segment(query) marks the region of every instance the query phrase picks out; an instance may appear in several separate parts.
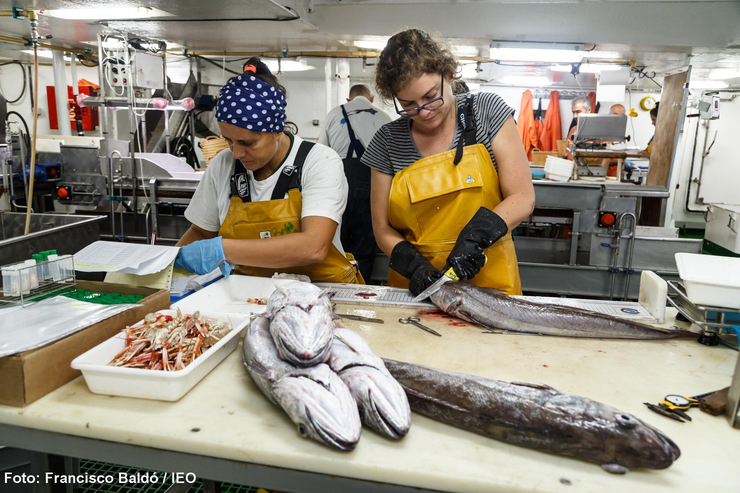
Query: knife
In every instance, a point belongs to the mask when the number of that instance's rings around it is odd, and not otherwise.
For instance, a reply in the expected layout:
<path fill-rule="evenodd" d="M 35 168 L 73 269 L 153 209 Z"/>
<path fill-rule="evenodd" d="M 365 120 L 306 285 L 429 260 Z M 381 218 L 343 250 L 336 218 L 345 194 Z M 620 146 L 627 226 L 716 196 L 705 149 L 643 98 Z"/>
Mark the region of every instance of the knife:
<path fill-rule="evenodd" d="M 436 281 L 430 286 L 413 299 L 413 302 L 418 302 L 423 300 L 430 296 L 440 289 L 442 285 L 448 282 L 453 281 L 461 281 L 451 266 L 444 274 L 441 278 Z"/>

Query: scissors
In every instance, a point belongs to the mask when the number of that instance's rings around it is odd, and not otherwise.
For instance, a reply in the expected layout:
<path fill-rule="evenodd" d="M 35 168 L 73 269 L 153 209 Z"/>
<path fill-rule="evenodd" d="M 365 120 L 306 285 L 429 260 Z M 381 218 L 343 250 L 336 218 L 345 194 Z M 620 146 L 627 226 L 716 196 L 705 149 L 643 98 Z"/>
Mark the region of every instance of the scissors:
<path fill-rule="evenodd" d="M 441 334 L 434 330 L 419 323 L 420 319 L 417 317 L 410 317 L 406 318 L 399 318 L 399 322 L 403 324 L 412 324 L 430 333 L 441 337 Z"/>

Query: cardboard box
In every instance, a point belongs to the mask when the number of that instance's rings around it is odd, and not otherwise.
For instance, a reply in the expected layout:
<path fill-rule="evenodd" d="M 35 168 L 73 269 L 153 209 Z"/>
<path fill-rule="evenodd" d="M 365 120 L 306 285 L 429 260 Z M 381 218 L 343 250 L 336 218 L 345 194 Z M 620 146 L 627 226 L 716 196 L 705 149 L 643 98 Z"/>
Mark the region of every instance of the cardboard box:
<path fill-rule="evenodd" d="M 546 151 L 532 150 L 532 164 L 540 166 L 545 165 L 546 160 L 548 156 L 558 157 L 558 151 Z"/>
<path fill-rule="evenodd" d="M 77 288 L 93 292 L 115 292 L 125 294 L 146 295 L 138 307 L 132 308 L 45 346 L 2 358 L 0 360 L 0 404 L 22 407 L 35 401 L 79 376 L 80 372 L 71 368 L 70 364 L 73 359 L 115 335 L 118 331 L 143 319 L 146 314 L 170 307 L 170 295 L 168 291 L 118 284 L 89 281 L 77 281 Z"/>

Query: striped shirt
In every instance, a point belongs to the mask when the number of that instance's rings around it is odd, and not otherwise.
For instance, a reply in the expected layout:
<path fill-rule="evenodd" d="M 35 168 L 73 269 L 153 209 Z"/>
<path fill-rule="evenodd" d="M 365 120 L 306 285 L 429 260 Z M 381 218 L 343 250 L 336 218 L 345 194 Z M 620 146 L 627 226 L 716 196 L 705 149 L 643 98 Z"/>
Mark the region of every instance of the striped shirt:
<path fill-rule="evenodd" d="M 404 116 L 381 127 L 376 133 L 361 159 L 362 163 L 378 171 L 392 176 L 414 163 L 422 157 L 411 135 L 410 120 Z M 502 98 L 496 94 L 489 92 L 473 94 L 473 109 L 476 131 L 476 142 L 484 144 L 488 150 L 495 168 L 497 164 L 490 145 L 508 117 L 514 115 L 514 110 L 506 104 Z M 466 94 L 455 95 L 458 115 L 463 110 Z M 450 149 L 454 149 L 461 137 L 462 130 L 458 119 L 456 126 L 455 136 Z"/>

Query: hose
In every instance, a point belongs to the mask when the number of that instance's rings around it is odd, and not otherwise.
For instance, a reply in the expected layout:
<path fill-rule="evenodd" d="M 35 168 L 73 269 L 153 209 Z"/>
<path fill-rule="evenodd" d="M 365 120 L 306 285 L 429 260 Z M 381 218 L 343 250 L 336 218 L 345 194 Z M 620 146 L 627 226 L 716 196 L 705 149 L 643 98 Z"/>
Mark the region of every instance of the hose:
<path fill-rule="evenodd" d="M 21 121 L 25 129 L 25 137 L 26 149 L 30 149 L 31 145 L 30 140 L 30 135 L 29 129 L 25 120 L 23 116 L 19 113 L 15 111 L 8 111 L 6 115 L 6 120 L 12 115 L 17 116 Z"/>
<path fill-rule="evenodd" d="M 7 100 L 7 104 L 16 104 L 21 100 L 25 93 L 27 85 L 27 79 L 26 72 L 22 65 L 19 61 L 15 61 L 8 64 L 8 65 L 17 63 L 21 69 L 23 77 L 23 86 L 22 90 L 20 94 L 16 99 L 12 100 Z"/>

